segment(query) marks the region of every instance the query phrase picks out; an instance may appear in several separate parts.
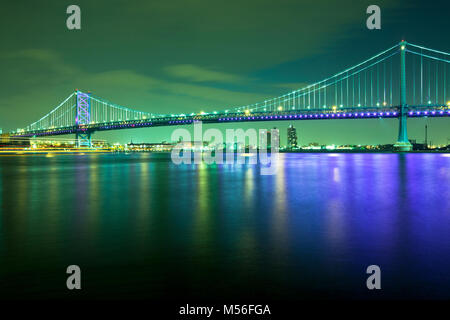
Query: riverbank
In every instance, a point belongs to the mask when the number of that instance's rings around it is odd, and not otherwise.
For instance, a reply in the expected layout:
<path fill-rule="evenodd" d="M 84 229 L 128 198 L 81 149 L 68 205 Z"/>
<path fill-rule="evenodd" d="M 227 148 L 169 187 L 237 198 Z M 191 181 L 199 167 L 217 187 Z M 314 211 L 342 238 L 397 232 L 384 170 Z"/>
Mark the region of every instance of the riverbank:
<path fill-rule="evenodd" d="M 100 154 L 107 154 L 111 153 L 122 154 L 150 153 L 155 154 L 170 154 L 170 151 L 157 151 L 159 152 L 151 151 L 126 151 L 86 149 L 68 150 L 0 150 L 0 156 L 15 155 L 19 155 L 23 156 L 28 155 L 69 155 Z M 375 154 L 418 153 L 418 154 L 425 153 L 435 154 L 450 153 L 450 150 L 415 150 L 406 152 L 404 151 L 387 150 L 383 151 L 377 150 L 298 150 L 294 151 L 280 150 L 279 153 L 310 154 L 347 154 L 364 153 Z M 251 153 L 236 153 L 239 154 L 253 154 Z"/>
<path fill-rule="evenodd" d="M 450 153 L 450 150 L 420 150 L 406 151 L 408 152 L 402 151 L 388 150 L 384 151 L 376 150 L 302 150 L 300 151 L 280 151 L 280 153 L 378 153 L 382 154 L 397 153 Z"/>
<path fill-rule="evenodd" d="M 107 150 L 101 149 L 103 150 L 91 149 L 78 149 L 56 150 L 22 150 L 0 149 L 0 156 L 5 155 L 5 156 L 10 155 L 61 155 L 66 154 L 64 155 L 85 154 L 101 154 L 112 153 L 116 151 Z"/>

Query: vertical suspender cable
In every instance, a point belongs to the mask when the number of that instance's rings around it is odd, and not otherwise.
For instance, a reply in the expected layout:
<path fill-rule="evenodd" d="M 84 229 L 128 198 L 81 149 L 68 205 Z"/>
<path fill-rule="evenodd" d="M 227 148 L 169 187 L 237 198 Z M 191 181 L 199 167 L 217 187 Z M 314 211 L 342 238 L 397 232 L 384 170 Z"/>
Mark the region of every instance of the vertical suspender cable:
<path fill-rule="evenodd" d="M 437 105 L 439 100 L 438 87 L 438 62 L 436 62 L 436 69 L 435 67 L 436 71 L 435 76 L 436 97 L 435 104 Z"/>
<path fill-rule="evenodd" d="M 428 104 L 431 100 L 431 63 L 428 59 Z"/>
<path fill-rule="evenodd" d="M 413 69 L 413 102 L 414 106 L 416 104 L 415 101 L 416 92 L 415 87 L 415 77 L 416 79 L 415 72 L 415 63 L 414 59 L 415 60 L 414 56 L 412 57 Z"/>
<path fill-rule="evenodd" d="M 390 105 L 393 106 L 393 76 L 392 60 L 391 58 L 390 65 Z"/>
<path fill-rule="evenodd" d="M 383 106 L 386 102 L 386 62 L 387 61 L 383 62 Z"/>
<path fill-rule="evenodd" d="M 423 57 L 421 54 L 420 59 L 421 71 L 420 70 L 421 74 L 420 73 L 421 80 L 420 88 L 421 94 L 421 103 L 423 106 Z M 421 53 L 422 53 L 423 49 L 421 49 Z"/>

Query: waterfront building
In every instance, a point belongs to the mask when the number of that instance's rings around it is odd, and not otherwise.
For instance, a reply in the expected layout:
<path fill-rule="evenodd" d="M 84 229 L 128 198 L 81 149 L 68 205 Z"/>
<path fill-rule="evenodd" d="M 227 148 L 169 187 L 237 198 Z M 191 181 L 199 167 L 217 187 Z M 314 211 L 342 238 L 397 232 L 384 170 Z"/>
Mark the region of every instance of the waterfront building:
<path fill-rule="evenodd" d="M 287 127 L 287 133 L 288 147 L 289 149 L 293 149 L 297 148 L 298 145 L 296 128 L 292 125 L 289 125 L 288 129 Z"/>

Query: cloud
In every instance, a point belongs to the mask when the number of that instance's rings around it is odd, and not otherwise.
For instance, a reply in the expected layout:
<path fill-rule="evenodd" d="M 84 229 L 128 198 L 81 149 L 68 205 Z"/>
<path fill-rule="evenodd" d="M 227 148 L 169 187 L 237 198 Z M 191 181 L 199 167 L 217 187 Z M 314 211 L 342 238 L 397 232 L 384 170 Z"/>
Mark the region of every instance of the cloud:
<path fill-rule="evenodd" d="M 24 49 L 13 52 L 8 52 L 1 55 L 1 58 L 17 60 L 25 59 L 40 65 L 41 67 L 45 67 L 46 73 L 51 73 L 52 71 L 60 73 L 69 74 L 73 73 L 78 71 L 79 69 L 72 65 L 70 65 L 64 62 L 60 55 L 58 55 L 55 51 L 44 49 Z"/>
<path fill-rule="evenodd" d="M 38 10 L 24 10 L 20 2 L 5 4 L 4 12 L 9 12 L 0 21 L 0 30 L 4 31 L 2 41 L 10 47 L 21 48 L 25 44 L 30 47 L 42 47 L 58 50 L 68 56 L 75 57 L 88 64 L 109 64 L 110 70 L 113 65 L 139 65 L 146 68 L 182 65 L 203 66 L 214 66 L 214 71 L 244 75 L 261 69 L 324 52 L 344 39 L 354 37 L 353 27 L 365 31 L 366 8 L 371 1 L 337 0 L 331 1 L 303 0 L 245 0 L 214 1 L 198 0 L 145 1 L 131 0 L 126 2 L 116 1 L 109 6 L 99 1 L 80 1 L 83 14 L 81 32 L 68 31 L 64 23 L 64 6 L 57 2 L 46 1 L 39 6 Z M 383 17 L 388 17 L 387 11 L 405 4 L 406 0 L 380 0 L 376 3 L 383 9 Z"/>
<path fill-rule="evenodd" d="M 201 110 L 209 111 L 224 109 L 243 104 L 249 104 L 264 99 L 266 95 L 258 92 L 246 91 L 237 91 L 207 85 L 203 82 L 216 81 L 238 81 L 239 77 L 200 68 L 190 68 L 182 74 L 193 78 L 197 81 L 188 82 L 151 76 L 127 69 L 120 69 L 94 72 L 76 67 L 64 60 L 58 53 L 48 50 L 22 50 L 4 55 L 2 61 L 9 65 L 10 74 L 10 82 L 12 86 L 25 83 L 31 84 L 26 93 L 18 92 L 10 92 L 0 97 L 0 115 L 11 120 L 12 128 L 23 127 L 41 117 L 52 109 L 76 88 L 85 91 L 90 90 L 96 95 L 118 104 L 142 111 L 165 113 L 169 110 L 174 113 L 181 112 L 195 112 Z M 14 108 L 27 111 L 20 113 L 11 113 Z M 12 114 L 6 116 L 5 111 Z M 172 69 L 179 71 L 180 67 Z"/>
<path fill-rule="evenodd" d="M 304 88 L 308 86 L 309 84 L 310 83 L 302 82 L 294 82 L 290 83 L 281 83 L 273 84 L 273 86 L 281 88 L 288 90 L 296 90 Z"/>
<path fill-rule="evenodd" d="M 171 76 L 188 80 L 194 82 L 206 82 L 229 83 L 239 83 L 250 80 L 245 77 L 229 73 L 211 70 L 196 65 L 190 64 L 179 64 L 165 67 L 166 73 Z"/>
<path fill-rule="evenodd" d="M 366 1 L 358 2 L 351 0 L 329 1 L 303 0 L 281 0 L 215 1 L 195 0 L 188 3 L 184 0 L 162 1 L 129 1 L 106 6 L 100 2 L 84 1 L 80 3 L 83 15 L 81 32 L 68 31 L 64 22 L 64 5 L 49 1 L 40 4 L 39 10 L 24 10 L 19 1 L 2 4 L 3 11 L 8 13 L 0 22 L 4 46 L 0 50 L 0 67 L 2 71 L 0 105 L 1 118 L 12 119 L 7 125 L 22 126 L 47 112 L 76 88 L 87 90 L 116 103 L 151 111 L 190 112 L 201 108 L 206 111 L 254 103 L 298 88 L 296 83 L 285 83 L 268 73 L 255 79 L 250 77 L 283 63 L 309 57 L 326 50 L 346 37 L 352 37 L 351 29 L 356 25 L 364 26 Z M 395 7 L 403 1 L 381 0 L 379 4 L 383 9 Z"/>
<path fill-rule="evenodd" d="M 130 1 L 123 14 L 134 16 L 134 24 L 147 31 L 146 37 L 152 45 L 153 54 L 159 52 L 172 61 L 197 65 L 213 65 L 232 73 L 253 71 L 324 52 L 340 41 L 354 36 L 352 29 L 357 24 L 361 30 L 365 30 L 366 9 L 370 1 L 341 0 L 337 1 L 297 0 L 285 0 L 277 1 L 269 0 L 191 1 L 188 6 L 184 0 L 175 0 L 168 2 L 156 1 L 140 2 Z M 390 9 L 399 7 L 405 1 L 399 0 L 379 0 L 378 5 L 383 8 L 383 13 Z M 123 37 L 132 26 L 124 26 L 119 36 Z"/>

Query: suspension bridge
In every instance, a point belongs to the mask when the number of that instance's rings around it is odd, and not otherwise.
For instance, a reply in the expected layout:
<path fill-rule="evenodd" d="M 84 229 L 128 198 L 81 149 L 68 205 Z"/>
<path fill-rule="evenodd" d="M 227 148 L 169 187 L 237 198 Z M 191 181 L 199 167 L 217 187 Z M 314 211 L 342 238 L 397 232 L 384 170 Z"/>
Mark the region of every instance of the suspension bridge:
<path fill-rule="evenodd" d="M 448 83 L 450 79 L 446 69 L 450 61 L 448 53 L 401 41 L 390 48 L 381 52 L 370 58 L 330 77 L 284 95 L 249 105 L 241 106 L 230 106 L 220 111 L 183 114 L 158 114 L 140 111 L 115 104 L 86 92 L 75 91 L 54 109 L 37 121 L 10 134 L 15 137 L 30 137 L 75 134 L 78 146 L 90 147 L 92 134 L 97 131 L 160 126 L 185 125 L 198 121 L 210 123 L 293 120 L 356 119 L 385 118 L 397 118 L 399 122 L 399 131 L 396 146 L 398 150 L 405 151 L 412 150 L 407 133 L 407 117 L 450 117 L 450 104 Z"/>

